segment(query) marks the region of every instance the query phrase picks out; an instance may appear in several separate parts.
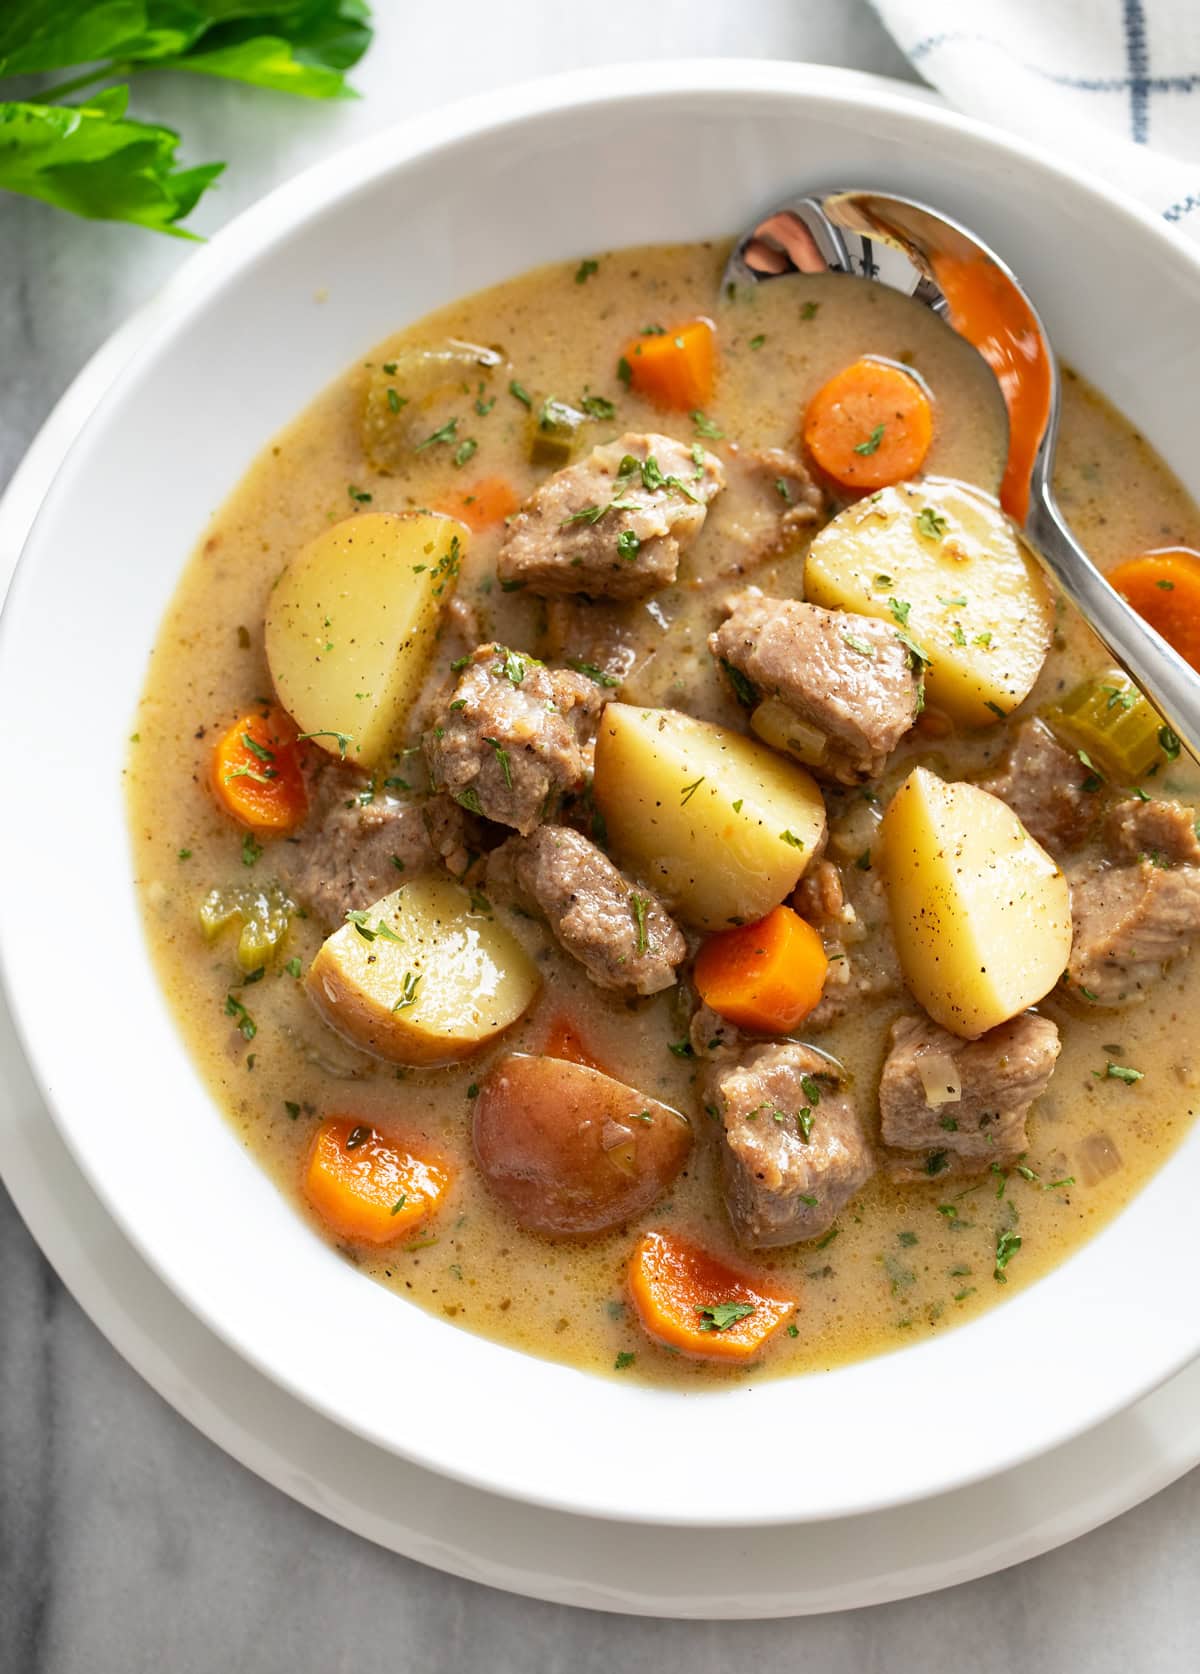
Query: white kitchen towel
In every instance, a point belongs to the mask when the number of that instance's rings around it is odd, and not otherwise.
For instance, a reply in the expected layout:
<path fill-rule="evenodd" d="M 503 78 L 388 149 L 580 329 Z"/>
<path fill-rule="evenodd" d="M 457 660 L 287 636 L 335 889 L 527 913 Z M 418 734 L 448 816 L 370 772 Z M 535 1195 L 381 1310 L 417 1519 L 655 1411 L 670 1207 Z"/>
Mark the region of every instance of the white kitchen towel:
<path fill-rule="evenodd" d="M 959 110 L 1013 130 L 1060 157 L 1079 163 L 1143 201 L 1184 232 L 1200 239 L 1200 0 L 873 0 L 882 19 L 916 69 Z"/>

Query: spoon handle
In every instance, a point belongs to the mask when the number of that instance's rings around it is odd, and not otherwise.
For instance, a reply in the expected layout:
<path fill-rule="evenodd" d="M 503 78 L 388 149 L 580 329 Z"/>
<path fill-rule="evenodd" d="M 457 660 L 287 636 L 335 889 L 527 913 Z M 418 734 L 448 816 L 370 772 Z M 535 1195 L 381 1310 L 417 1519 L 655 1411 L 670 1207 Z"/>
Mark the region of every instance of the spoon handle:
<path fill-rule="evenodd" d="M 1037 556 L 1113 657 L 1143 691 L 1192 756 L 1200 760 L 1200 675 L 1130 607 L 1124 598 L 1111 587 L 1080 545 L 1051 495 L 1046 490 L 1033 501 L 1024 533 Z"/>

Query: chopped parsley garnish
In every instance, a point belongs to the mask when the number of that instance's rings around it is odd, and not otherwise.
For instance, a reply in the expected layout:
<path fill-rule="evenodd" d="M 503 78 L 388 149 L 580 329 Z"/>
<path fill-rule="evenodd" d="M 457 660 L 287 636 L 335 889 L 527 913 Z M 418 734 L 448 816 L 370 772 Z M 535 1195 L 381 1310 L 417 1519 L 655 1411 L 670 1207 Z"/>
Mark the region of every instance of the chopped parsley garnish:
<path fill-rule="evenodd" d="M 912 607 L 910 602 L 898 600 L 894 597 L 889 597 L 888 602 L 889 608 L 894 619 L 901 627 L 906 627 Z"/>
<path fill-rule="evenodd" d="M 999 705 L 991 700 L 985 700 L 985 706 L 999 718 L 1003 720 L 1006 718 L 1006 711 Z"/>
<path fill-rule="evenodd" d="M 756 335 L 749 340 L 749 346 L 751 350 L 758 350 L 766 343 L 766 335 L 761 333 Z"/>
<path fill-rule="evenodd" d="M 301 1103 L 291 1100 L 283 1100 L 284 1107 L 290 1119 L 295 1120 L 301 1115 Z"/>
<path fill-rule="evenodd" d="M 842 640 L 849 648 L 870 659 L 874 659 L 874 648 L 869 642 L 847 630 L 843 630 L 841 634 Z"/>
<path fill-rule="evenodd" d="M 796 1114 L 796 1124 L 801 1140 L 806 1143 L 810 1140 L 815 1118 L 810 1107 L 805 1105 Z"/>
<path fill-rule="evenodd" d="M 454 794 L 454 800 L 470 812 L 482 815 L 481 803 L 477 792 L 471 785 L 461 791 Z"/>
<path fill-rule="evenodd" d="M 251 867 L 256 864 L 263 852 L 263 848 L 250 831 L 244 835 L 241 850 L 241 855 L 243 866 Z"/>
<path fill-rule="evenodd" d="M 593 525 L 598 522 L 610 508 L 592 503 L 568 515 L 560 524 L 559 528 L 566 528 L 576 524 Z"/>
<path fill-rule="evenodd" d="M 947 519 L 930 506 L 926 505 L 919 512 L 916 521 L 917 531 L 928 539 L 941 539 L 946 533 L 948 526 Z"/>
<path fill-rule="evenodd" d="M 470 460 L 478 449 L 478 441 L 473 438 L 466 438 L 460 443 L 453 456 L 453 463 L 455 467 L 460 468 Z"/>
<path fill-rule="evenodd" d="M 500 766 L 506 787 L 511 790 L 513 785 L 510 757 L 508 752 L 495 737 L 485 737 L 483 741 L 491 747 Z"/>
<path fill-rule="evenodd" d="M 303 741 L 324 738 L 331 738 L 336 740 L 340 759 L 345 760 L 348 747 L 354 741 L 353 736 L 334 731 L 325 730 L 299 734 L 298 741 Z"/>
<path fill-rule="evenodd" d="M 590 277 L 599 271 L 599 262 L 589 258 L 581 262 L 574 276 L 575 284 L 584 285 Z"/>
<path fill-rule="evenodd" d="M 1104 782 L 1103 776 L 1090 756 L 1084 749 L 1078 749 L 1077 754 L 1078 759 L 1088 772 L 1080 787 L 1084 793 L 1093 793 L 1100 789 Z"/>
<path fill-rule="evenodd" d="M 182 848 L 177 851 L 177 859 L 181 862 L 191 859 L 193 851 L 188 848 Z"/>
<path fill-rule="evenodd" d="M 286 961 L 284 967 L 285 972 L 296 980 L 300 978 L 302 971 L 302 967 L 300 959 L 294 956 Z"/>
<path fill-rule="evenodd" d="M 689 1040 L 685 1039 L 668 1043 L 668 1050 L 674 1055 L 681 1058 L 694 1058 L 695 1052 Z"/>
<path fill-rule="evenodd" d="M 398 414 L 407 403 L 405 399 L 401 398 L 394 387 L 388 386 L 386 390 L 386 399 L 389 410 L 394 414 Z"/>
<path fill-rule="evenodd" d="M 628 360 L 622 355 L 618 360 L 616 369 L 617 375 L 620 381 L 628 387 L 632 383 L 632 369 Z"/>
<path fill-rule="evenodd" d="M 529 392 L 515 379 L 510 381 L 508 388 L 510 394 L 528 409 L 532 408 L 532 398 Z"/>
<path fill-rule="evenodd" d="M 727 660 L 722 658 L 720 665 L 733 690 L 738 702 L 746 708 L 756 707 L 758 700 L 757 690 L 745 675 Z"/>
<path fill-rule="evenodd" d="M 514 685 L 521 685 L 526 672 L 526 663 L 523 657 L 510 649 L 505 648 L 501 659 L 495 666 L 495 672 L 505 677 Z"/>
<path fill-rule="evenodd" d="M 1132 1085 L 1144 1078 L 1145 1072 L 1109 1061 L 1104 1071 L 1096 1071 L 1092 1072 L 1097 1079 L 1111 1079 L 1120 1081 L 1128 1085 Z"/>
<path fill-rule="evenodd" d="M 593 664 L 586 662 L 575 660 L 568 663 L 570 668 L 592 680 L 597 684 L 603 687 L 614 688 L 621 684 L 619 679 Z"/>
<path fill-rule="evenodd" d="M 775 491 L 784 502 L 789 505 L 794 503 L 790 485 L 784 477 L 777 477 L 774 481 Z"/>
<path fill-rule="evenodd" d="M 965 607 L 968 603 L 966 596 L 958 596 L 947 598 L 938 594 L 938 601 L 947 608 L 954 608 Z"/>
<path fill-rule="evenodd" d="M 956 622 L 951 631 L 951 637 L 954 644 L 960 647 L 966 647 L 968 643 L 966 634 L 960 623 Z"/>
<path fill-rule="evenodd" d="M 405 973 L 402 979 L 400 996 L 392 1008 L 393 1014 L 416 1004 L 417 997 L 417 991 L 421 978 L 420 973 L 415 973 L 410 970 Z"/>
<path fill-rule="evenodd" d="M 700 1316 L 700 1328 L 702 1332 L 728 1330 L 731 1326 L 755 1312 L 755 1304 L 739 1302 L 720 1302 L 710 1306 L 698 1308 L 697 1312 Z"/>
<path fill-rule="evenodd" d="M 685 787 L 681 795 L 681 805 L 685 805 L 705 781 L 706 776 L 702 776 L 691 784 Z"/>
<path fill-rule="evenodd" d="M 1173 761 L 1179 757 L 1181 750 L 1181 742 L 1179 738 L 1170 727 L 1165 725 L 1159 729 L 1158 741 L 1167 759 Z"/>
<path fill-rule="evenodd" d="M 725 433 L 719 426 L 706 416 L 702 410 L 697 409 L 691 411 L 690 416 L 696 433 L 708 439 L 722 439 Z"/>
<path fill-rule="evenodd" d="M 355 485 L 349 484 L 348 489 L 349 497 L 357 503 L 370 503 L 373 497 L 371 493 L 358 489 Z"/>
<path fill-rule="evenodd" d="M 592 395 L 582 397 L 580 404 L 581 410 L 588 416 L 597 420 L 612 420 L 617 412 L 614 403 L 604 397 Z"/>
<path fill-rule="evenodd" d="M 616 546 L 618 554 L 623 561 L 630 562 L 635 560 L 640 550 L 641 541 L 637 534 L 631 528 L 623 531 L 617 537 Z"/>
<path fill-rule="evenodd" d="M 878 451 L 885 433 L 885 425 L 881 423 L 875 426 L 866 440 L 855 445 L 853 452 L 861 456 L 871 456 Z"/>
<path fill-rule="evenodd" d="M 404 1206 L 407 1200 L 406 1195 L 402 1193 L 393 1205 L 389 1213 L 391 1216 L 395 1216 Z"/>
<path fill-rule="evenodd" d="M 803 850 L 806 846 L 805 842 L 789 829 L 785 829 L 779 833 L 781 841 L 797 849 Z"/>
<path fill-rule="evenodd" d="M 649 946 L 646 926 L 647 900 L 638 894 L 631 894 L 629 903 L 635 925 L 635 952 L 640 955 L 647 952 Z"/>
<path fill-rule="evenodd" d="M 805 302 L 802 306 L 800 313 L 801 320 L 809 321 L 815 318 L 820 306 L 819 302 L 809 300 Z"/>
<path fill-rule="evenodd" d="M 1022 1247 L 1022 1237 L 1009 1229 L 1000 1232 L 997 1239 L 994 1271 L 993 1275 L 997 1282 L 1007 1283 L 1005 1270 L 1012 1258 Z"/>
<path fill-rule="evenodd" d="M 257 1033 L 257 1026 L 244 1005 L 231 993 L 227 993 L 224 1009 L 225 1015 L 235 1019 L 238 1030 L 247 1041 L 253 1040 Z"/>
<path fill-rule="evenodd" d="M 992 634 L 989 630 L 978 634 L 973 639 L 972 644 L 985 649 L 990 649 L 992 646 Z"/>
<path fill-rule="evenodd" d="M 810 1105 L 814 1107 L 819 1105 L 821 1101 L 821 1091 L 818 1081 L 812 1075 L 804 1074 L 801 1078 L 801 1085 L 804 1095 L 808 1100 Z"/>
<path fill-rule="evenodd" d="M 925 1164 L 925 1173 L 931 1177 L 935 1176 L 944 1170 L 948 1165 L 948 1155 L 945 1150 L 932 1152 L 927 1156 Z"/>

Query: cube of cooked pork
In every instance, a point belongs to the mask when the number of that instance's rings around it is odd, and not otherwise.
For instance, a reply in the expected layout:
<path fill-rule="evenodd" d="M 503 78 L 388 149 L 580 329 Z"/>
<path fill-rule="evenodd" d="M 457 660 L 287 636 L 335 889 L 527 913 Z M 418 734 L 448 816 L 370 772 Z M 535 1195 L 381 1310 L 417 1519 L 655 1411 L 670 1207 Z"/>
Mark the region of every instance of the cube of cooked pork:
<path fill-rule="evenodd" d="M 887 1168 L 892 1179 L 925 1182 L 947 1175 L 956 1177 L 1015 1162 L 1028 1147 L 1025 1123 L 1032 1102 L 1046 1089 L 1060 1050 L 1059 1032 L 1051 1020 L 1027 1012 L 969 1042 L 951 1034 L 923 1015 L 902 1017 L 893 1022 L 879 1090 L 882 1141 L 889 1150 Z"/>
<path fill-rule="evenodd" d="M 658 434 L 630 434 L 596 449 L 582 461 L 554 474 L 542 484 L 514 517 L 497 558 L 497 572 L 503 584 L 545 594 L 584 593 L 596 598 L 637 599 L 674 581 L 680 555 L 703 526 L 708 502 L 723 488 L 725 479 L 721 462 L 711 454 Z"/>
<path fill-rule="evenodd" d="M 874 1161 L 851 1099 L 840 1088 L 833 1062 L 801 1043 L 784 1042 L 753 1048 L 732 1064 L 722 1063 L 710 1073 L 705 1104 L 723 1123 L 723 1172 L 725 1201 L 737 1236 L 752 1248 L 784 1245 L 820 1237 L 873 1172 Z"/>
<path fill-rule="evenodd" d="M 1084 841 L 1099 812 L 1096 779 L 1076 753 L 1063 748 L 1045 722 L 1035 718 L 1021 723 L 1002 767 L 980 781 L 981 787 L 1009 805 L 1036 841 L 1055 855 Z"/>
<path fill-rule="evenodd" d="M 1102 830 L 1104 859 L 1082 863 L 1070 874 L 1074 936 L 1066 979 L 1091 1003 L 1114 1007 L 1141 1001 L 1171 960 L 1188 952 L 1200 929 L 1200 849 L 1194 811 L 1174 802 L 1127 799 L 1111 807 Z"/>
<path fill-rule="evenodd" d="M 323 773 L 323 800 L 293 839 L 275 846 L 273 856 L 290 891 L 328 927 L 341 926 L 348 911 L 364 909 L 434 863 L 434 856 L 419 802 L 374 793 L 368 780 L 359 774 L 341 773 L 334 765 Z M 328 794 L 335 777 L 342 793 L 334 799 Z"/>
<path fill-rule="evenodd" d="M 773 599 L 749 589 L 730 600 L 728 620 L 709 638 L 712 655 L 738 678 L 733 679 L 741 697 L 749 686 L 759 699 L 777 699 L 807 734 L 818 733 L 823 745 L 804 757 L 816 775 L 851 785 L 878 776 L 891 753 L 920 712 L 922 687 L 909 650 L 893 626 L 876 619 L 822 608 L 793 600 Z"/>
<path fill-rule="evenodd" d="M 517 893 L 539 908 L 563 948 L 583 965 L 590 978 L 600 987 L 626 993 L 648 995 L 671 986 L 688 949 L 684 937 L 653 893 L 630 882 L 593 842 L 572 828 L 544 825 L 529 836 L 510 838 L 489 857 L 488 884 Z"/>
<path fill-rule="evenodd" d="M 563 796 L 582 787 L 588 767 L 585 753 L 603 702 L 601 691 L 591 679 L 568 671 L 550 669 L 528 656 L 493 643 L 477 647 L 462 670 L 450 699 L 437 714 L 423 741 L 432 781 L 468 810 L 528 834 L 553 814 Z"/>

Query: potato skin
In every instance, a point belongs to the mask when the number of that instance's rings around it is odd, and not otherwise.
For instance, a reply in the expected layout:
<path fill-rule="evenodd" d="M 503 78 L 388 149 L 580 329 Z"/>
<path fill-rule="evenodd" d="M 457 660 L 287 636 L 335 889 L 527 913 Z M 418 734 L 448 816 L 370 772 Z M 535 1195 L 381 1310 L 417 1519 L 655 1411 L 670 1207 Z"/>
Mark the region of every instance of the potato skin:
<path fill-rule="evenodd" d="M 714 930 L 760 919 L 789 895 L 820 845 L 826 818 L 822 793 L 806 770 L 755 739 L 681 713 L 610 702 L 603 712 L 596 743 L 593 795 L 605 820 L 614 855 L 662 896 L 668 907 L 697 927 Z"/>
<path fill-rule="evenodd" d="M 1005 803 L 973 784 L 944 782 L 924 768 L 916 768 L 892 798 L 881 823 L 881 859 L 895 939 L 907 987 L 935 1021 L 960 1038 L 973 1039 L 1032 1006 L 1054 987 L 1067 965 L 1072 939 L 1070 892 L 1066 878 Z"/>
<path fill-rule="evenodd" d="M 509 1053 L 496 1064 L 481 1087 L 475 1106 L 473 1136 L 476 1159 L 487 1185 L 526 1229 L 558 1237 L 583 1238 L 603 1233 L 649 1207 L 676 1177 L 692 1146 L 692 1128 L 687 1117 L 586 1065 L 548 1057 Z"/>
<path fill-rule="evenodd" d="M 532 1002 L 540 988 L 540 976 L 527 954 L 503 926 L 472 911 L 468 894 L 449 880 L 420 876 L 366 910 L 362 927 L 349 922 L 324 941 L 305 978 L 308 996 L 325 1021 L 352 1044 L 382 1059 L 410 1065 L 452 1062 L 469 1056 L 517 1020 Z M 390 935 L 377 932 L 381 922 Z"/>
<path fill-rule="evenodd" d="M 468 537 L 466 527 L 440 514 L 359 513 L 322 531 L 294 555 L 268 597 L 264 641 L 271 675 L 279 699 L 300 729 L 323 748 L 369 767 L 384 757 L 395 740 L 427 668 L 442 607 L 453 590 Z"/>
<path fill-rule="evenodd" d="M 932 477 L 899 484 L 873 494 L 840 512 L 813 540 L 805 562 L 805 596 L 810 602 L 899 622 L 931 660 L 925 676 L 928 702 L 968 726 L 994 725 L 1030 694 L 1050 648 L 1054 623 L 1054 604 L 1039 569 L 996 502 L 971 485 Z"/>

